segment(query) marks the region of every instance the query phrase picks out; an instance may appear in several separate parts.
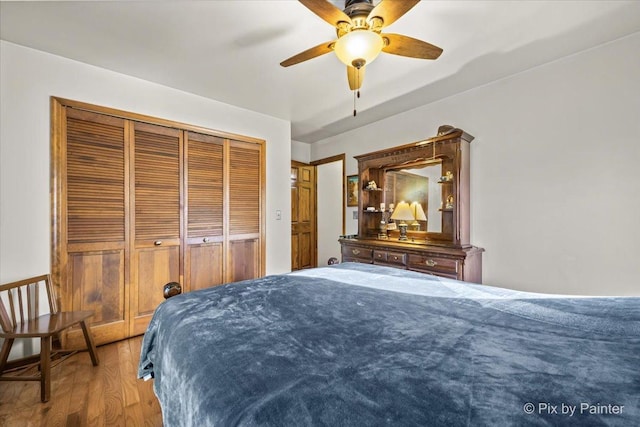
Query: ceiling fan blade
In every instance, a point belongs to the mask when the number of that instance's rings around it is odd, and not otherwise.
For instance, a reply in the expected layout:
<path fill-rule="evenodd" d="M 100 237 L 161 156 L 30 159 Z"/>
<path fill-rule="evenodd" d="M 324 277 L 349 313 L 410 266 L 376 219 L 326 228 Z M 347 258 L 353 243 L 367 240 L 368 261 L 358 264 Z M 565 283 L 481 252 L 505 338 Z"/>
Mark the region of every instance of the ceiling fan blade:
<path fill-rule="evenodd" d="M 347 73 L 350 90 L 356 90 L 361 88 L 365 73 L 365 65 L 358 69 L 351 66 L 347 66 Z"/>
<path fill-rule="evenodd" d="M 383 20 L 382 27 L 385 27 L 390 25 L 406 13 L 417 4 L 420 0 L 382 0 L 370 12 L 367 19 L 370 20 L 375 17 L 379 17 Z"/>
<path fill-rule="evenodd" d="M 333 26 L 337 26 L 339 22 L 345 22 L 351 24 L 351 18 L 342 11 L 326 0 L 300 0 L 298 1 L 318 16 Z"/>
<path fill-rule="evenodd" d="M 443 50 L 438 47 L 423 41 L 399 34 L 381 34 L 385 43 L 385 45 L 382 50 L 384 52 L 397 55 L 422 59 L 436 59 L 439 57 Z"/>
<path fill-rule="evenodd" d="M 333 51 L 334 41 L 326 42 L 304 51 L 291 57 L 280 63 L 281 67 L 286 67 L 300 63 L 305 61 L 325 54 Z"/>

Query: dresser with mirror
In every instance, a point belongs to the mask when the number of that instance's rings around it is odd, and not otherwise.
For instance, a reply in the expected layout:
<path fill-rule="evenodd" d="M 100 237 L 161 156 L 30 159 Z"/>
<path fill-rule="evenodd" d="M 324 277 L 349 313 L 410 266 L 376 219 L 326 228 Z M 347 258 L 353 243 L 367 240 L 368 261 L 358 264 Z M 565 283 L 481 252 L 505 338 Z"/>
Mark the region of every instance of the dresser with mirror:
<path fill-rule="evenodd" d="M 482 283 L 482 255 L 483 249 L 470 244 L 470 230 L 469 187 L 470 183 L 469 165 L 470 145 L 473 137 L 460 129 L 445 125 L 440 127 L 436 136 L 422 141 L 356 156 L 358 163 L 359 191 L 358 200 L 358 235 L 340 238 L 343 261 L 371 263 L 412 270 L 477 283 Z"/>

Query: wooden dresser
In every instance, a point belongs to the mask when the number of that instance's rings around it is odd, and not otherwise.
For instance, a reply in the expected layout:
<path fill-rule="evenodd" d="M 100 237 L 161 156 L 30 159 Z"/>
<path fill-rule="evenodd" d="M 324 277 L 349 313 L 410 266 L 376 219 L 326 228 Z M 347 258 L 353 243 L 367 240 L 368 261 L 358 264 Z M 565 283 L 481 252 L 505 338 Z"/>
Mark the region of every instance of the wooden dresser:
<path fill-rule="evenodd" d="M 481 266 L 483 249 L 475 247 L 460 249 L 430 245 L 403 243 L 395 241 L 387 241 L 375 239 L 343 238 L 340 239 L 343 262 L 357 262 L 381 265 L 410 270 L 476 283 L 482 283 L 482 273 Z"/>
<path fill-rule="evenodd" d="M 482 249 L 470 244 L 469 176 L 469 146 L 474 137 L 461 130 L 450 126 L 441 126 L 437 136 L 426 140 L 357 156 L 359 175 L 359 209 L 358 236 L 345 236 L 340 239 L 343 262 L 363 262 L 417 271 L 460 280 L 478 283 L 482 282 Z M 394 219 L 394 211 L 402 202 L 410 203 L 415 220 L 406 222 Z M 401 240 L 399 229 L 407 224 L 407 240 Z M 416 214 L 418 203 L 423 214 Z"/>

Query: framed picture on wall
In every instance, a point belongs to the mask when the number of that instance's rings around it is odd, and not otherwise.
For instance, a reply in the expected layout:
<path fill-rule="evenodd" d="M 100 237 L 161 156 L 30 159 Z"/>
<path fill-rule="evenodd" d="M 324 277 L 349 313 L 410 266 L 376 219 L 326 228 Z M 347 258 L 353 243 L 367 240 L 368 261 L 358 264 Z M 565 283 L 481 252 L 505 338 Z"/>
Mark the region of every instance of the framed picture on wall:
<path fill-rule="evenodd" d="M 358 206 L 359 181 L 358 175 L 348 175 L 347 178 L 347 206 L 350 207 Z"/>

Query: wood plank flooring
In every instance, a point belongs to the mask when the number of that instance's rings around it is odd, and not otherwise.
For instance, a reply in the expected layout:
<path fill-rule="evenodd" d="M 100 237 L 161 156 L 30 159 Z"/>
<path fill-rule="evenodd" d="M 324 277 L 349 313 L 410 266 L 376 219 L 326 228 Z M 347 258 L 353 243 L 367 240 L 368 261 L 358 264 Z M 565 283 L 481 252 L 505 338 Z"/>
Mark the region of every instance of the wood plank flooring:
<path fill-rule="evenodd" d="M 88 352 L 82 352 L 72 356 L 52 369 L 52 385 L 50 402 L 40 403 L 40 391 L 38 382 L 0 382 L 0 426 L 8 427 L 43 426 L 49 427 L 62 426 L 150 426 L 163 426 L 160 406 L 152 389 L 153 381 L 137 380 L 137 370 L 142 340 L 142 336 L 98 347 L 99 366 L 93 367 Z"/>

